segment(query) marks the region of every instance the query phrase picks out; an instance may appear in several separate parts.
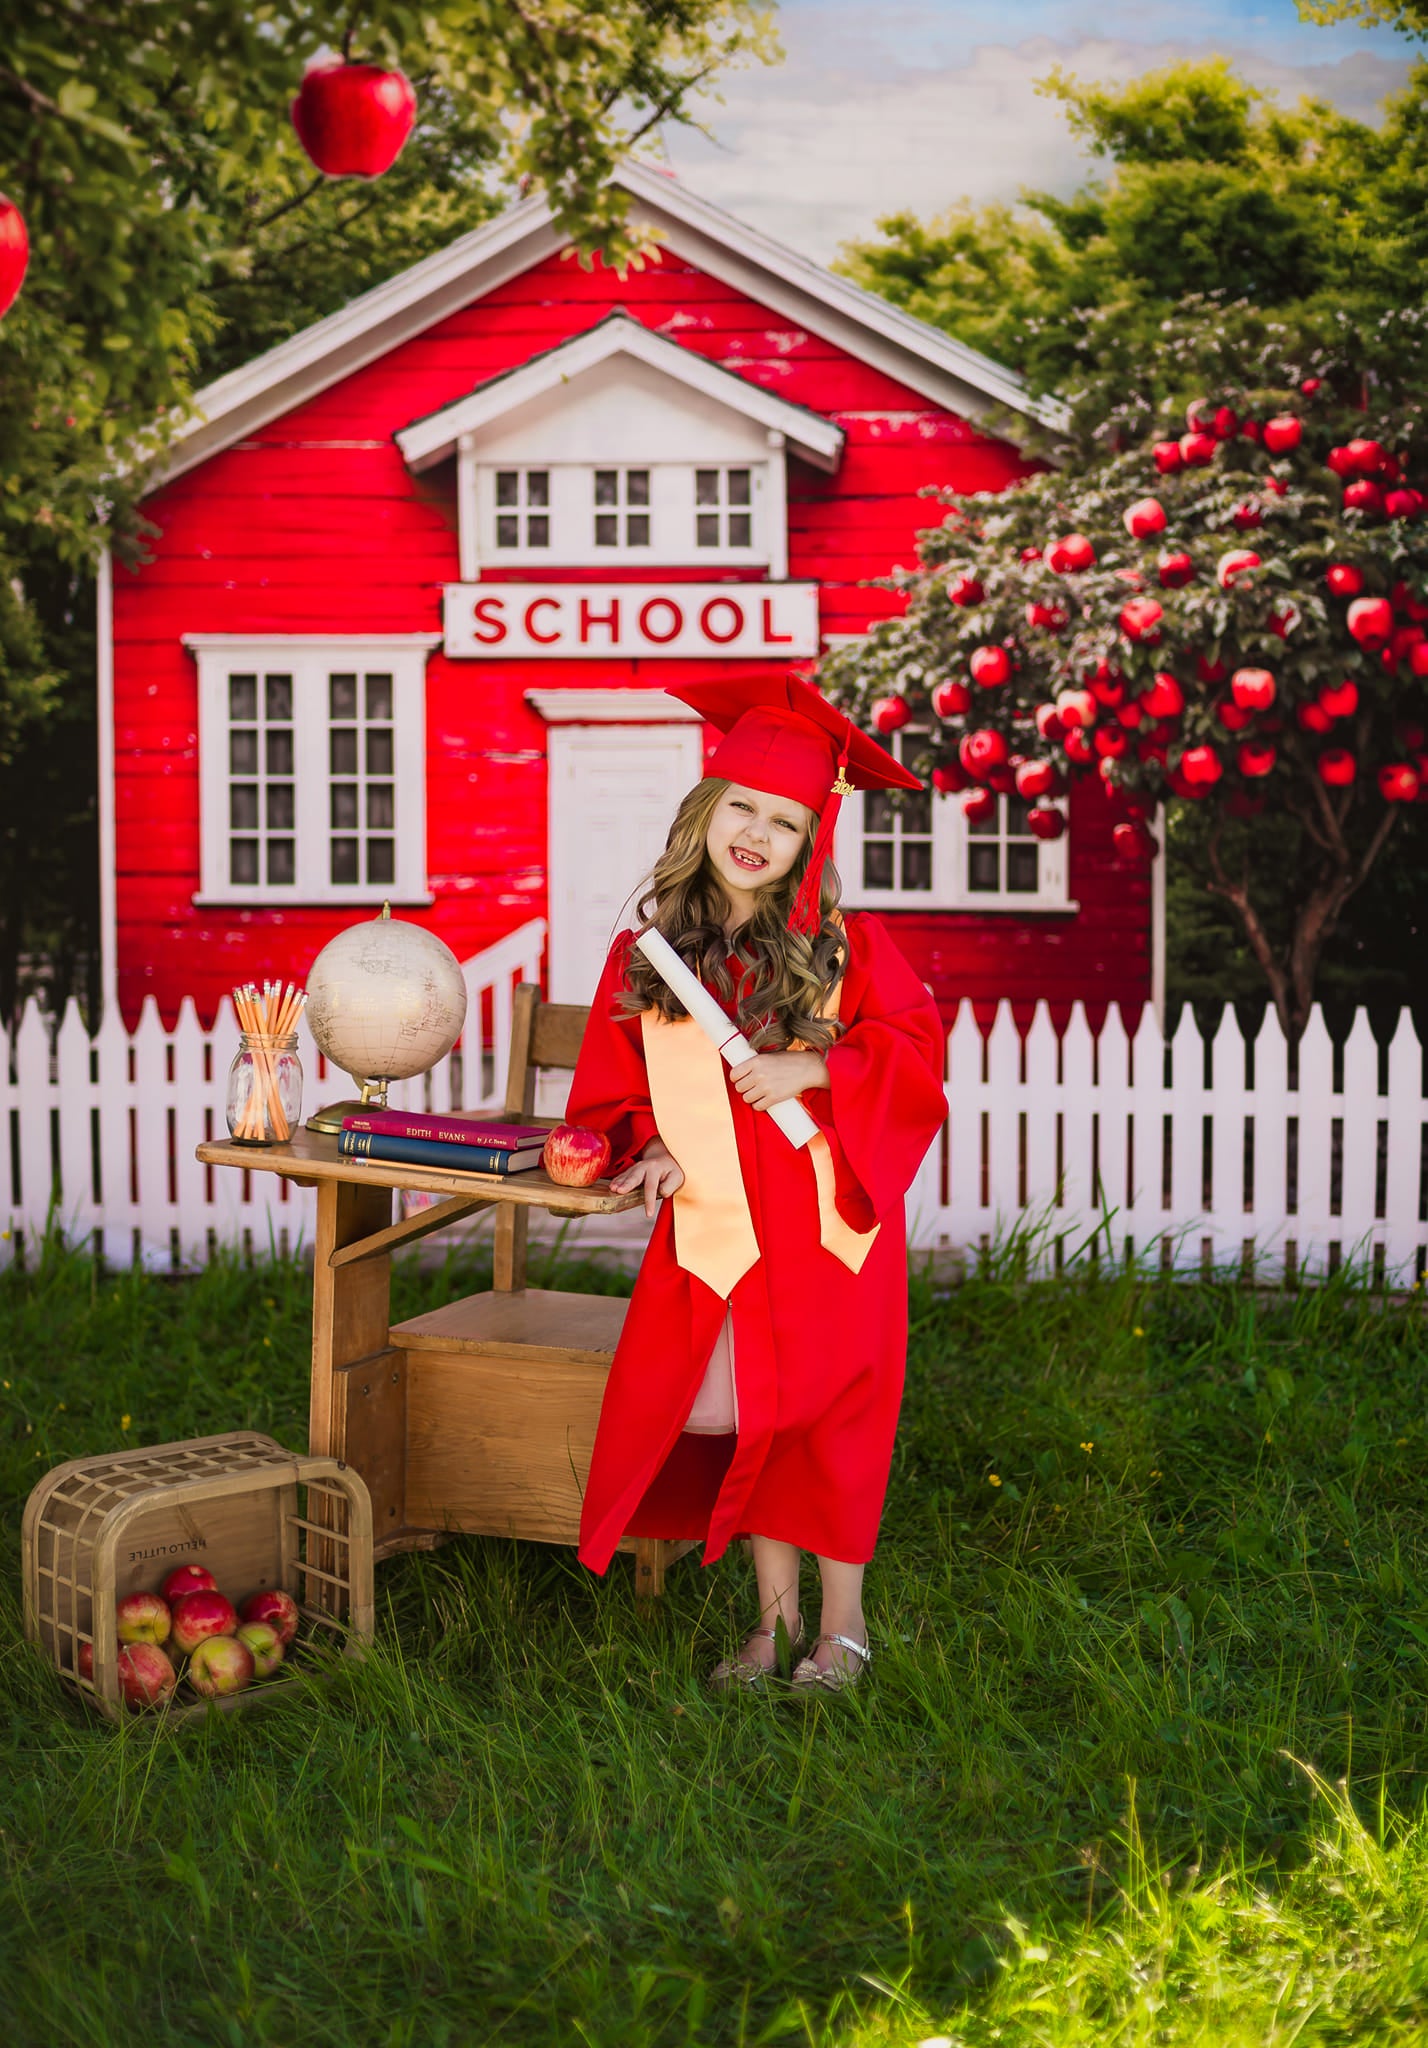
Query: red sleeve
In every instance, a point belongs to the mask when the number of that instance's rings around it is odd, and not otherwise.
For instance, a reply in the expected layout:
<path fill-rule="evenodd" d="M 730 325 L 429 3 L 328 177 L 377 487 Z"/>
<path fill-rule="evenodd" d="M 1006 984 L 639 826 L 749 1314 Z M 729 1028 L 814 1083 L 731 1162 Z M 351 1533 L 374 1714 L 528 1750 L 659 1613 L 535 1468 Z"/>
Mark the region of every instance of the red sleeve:
<path fill-rule="evenodd" d="M 944 1086 L 945 1030 L 931 996 L 876 917 L 851 915 L 846 922 L 849 950 L 839 1009 L 845 1030 L 826 1055 L 831 1088 L 807 1092 L 802 1100 L 827 1135 L 834 1165 L 837 1208 L 852 1228 L 866 1230 L 903 1198 L 948 1111 Z"/>
<path fill-rule="evenodd" d="M 569 1122 L 604 1132 L 609 1137 L 612 1153 L 611 1174 L 617 1174 L 638 1157 L 656 1131 L 647 1080 L 640 1015 L 626 1016 L 616 1002 L 625 981 L 629 933 L 618 936 L 609 953 L 592 1005 L 571 1085 L 566 1114 Z"/>

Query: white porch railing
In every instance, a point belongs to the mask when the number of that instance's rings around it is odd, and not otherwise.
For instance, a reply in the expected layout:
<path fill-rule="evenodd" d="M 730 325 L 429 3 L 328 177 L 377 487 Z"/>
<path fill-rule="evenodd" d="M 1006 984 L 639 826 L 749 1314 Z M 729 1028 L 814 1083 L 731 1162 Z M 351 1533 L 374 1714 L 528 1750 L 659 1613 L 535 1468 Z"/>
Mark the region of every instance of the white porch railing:
<path fill-rule="evenodd" d="M 1005 1004 L 985 1039 L 965 1004 L 948 1039 L 949 1120 L 909 1195 L 909 1234 L 915 1247 L 972 1254 L 1019 1229 L 1029 1232 L 1031 1269 L 1045 1272 L 1081 1257 L 1132 1258 L 1181 1270 L 1251 1266 L 1264 1278 L 1325 1273 L 1354 1258 L 1391 1285 L 1410 1285 L 1428 1265 L 1428 1108 L 1423 1051 L 1406 1011 L 1388 1048 L 1377 1046 L 1364 1011 L 1337 1052 L 1317 1011 L 1300 1046 L 1296 1074 L 1272 1014 L 1251 1044 L 1228 1010 L 1213 1041 L 1203 1041 L 1188 1010 L 1168 1045 L 1148 1011 L 1131 1038 L 1114 1009 L 1097 1040 L 1079 1007 L 1059 1039 L 1043 1007 L 1023 1040 Z M 149 1004 L 132 1038 L 112 1015 L 92 1042 L 72 1007 L 52 1048 L 47 1019 L 31 1005 L 0 1073 L 0 1261 L 54 1216 L 73 1242 L 94 1242 L 108 1262 L 169 1268 L 201 1262 L 214 1244 L 238 1244 L 258 1255 L 311 1241 L 312 1195 L 268 1174 L 207 1170 L 193 1159 L 198 1141 L 223 1132 L 223 1088 L 238 1032 L 227 1005 L 207 1032 L 187 1004 L 170 1033 Z M 501 1101 L 514 985 L 538 977 L 546 927 L 535 919 L 465 966 L 470 1002 L 463 1049 L 424 1079 L 392 1088 L 394 1106 L 484 1107 Z M 305 1035 L 302 1046 L 308 1107 L 344 1091 Z M 543 1092 L 537 1106 L 558 1114 L 560 1100 Z"/>
<path fill-rule="evenodd" d="M 194 1148 L 205 1139 L 225 1135 L 224 1086 L 240 1033 L 227 998 L 207 1030 L 186 1000 L 170 1032 L 149 999 L 131 1037 L 115 1008 L 91 1040 L 75 1005 L 69 1007 L 52 1047 L 49 1022 L 32 1002 L 8 1051 L 0 1048 L 0 1264 L 15 1258 L 23 1238 L 42 1231 L 51 1215 L 73 1244 L 92 1244 L 109 1264 L 170 1270 L 203 1262 L 216 1244 L 237 1245 L 259 1256 L 312 1243 L 313 1194 L 271 1174 L 218 1170 L 197 1163 Z M 535 918 L 465 964 L 467 1018 L 461 1048 L 425 1077 L 392 1086 L 388 1096 L 393 1107 L 494 1107 L 503 1099 L 514 990 L 519 981 L 540 979 L 546 925 Z M 304 1112 L 351 1091 L 349 1080 L 320 1056 L 303 1021 L 298 1037 L 305 1078 Z"/>

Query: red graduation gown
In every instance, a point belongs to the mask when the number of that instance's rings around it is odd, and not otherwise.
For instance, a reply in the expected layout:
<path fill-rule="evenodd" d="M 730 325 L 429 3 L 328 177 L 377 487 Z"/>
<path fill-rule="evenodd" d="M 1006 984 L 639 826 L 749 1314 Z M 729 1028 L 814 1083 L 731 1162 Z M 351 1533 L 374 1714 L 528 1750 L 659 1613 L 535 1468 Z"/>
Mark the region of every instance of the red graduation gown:
<path fill-rule="evenodd" d="M 877 918 L 853 914 L 845 920 L 849 955 L 839 1003 L 844 1031 L 826 1056 L 832 1085 L 802 1098 L 829 1140 L 839 1213 L 855 1231 L 882 1227 L 858 1274 L 822 1247 L 812 1161 L 725 1081 L 760 1257 L 730 1293 L 738 1410 L 737 1436 L 681 1434 L 726 1313 L 726 1301 L 675 1261 L 672 1204 L 663 1201 L 637 1280 L 604 1397 L 582 1512 L 580 1558 L 602 1573 L 624 1534 L 700 1539 L 711 1564 L 738 1535 L 756 1533 L 847 1562 L 866 1562 L 874 1552 L 905 1375 L 907 1280 L 903 1198 L 945 1114 L 942 1024 L 932 1000 Z M 609 1133 L 615 1173 L 635 1158 L 655 1132 L 639 1016 L 621 1016 L 615 998 L 624 981 L 630 936 L 622 934 L 611 947 L 569 1093 L 568 1120 Z"/>

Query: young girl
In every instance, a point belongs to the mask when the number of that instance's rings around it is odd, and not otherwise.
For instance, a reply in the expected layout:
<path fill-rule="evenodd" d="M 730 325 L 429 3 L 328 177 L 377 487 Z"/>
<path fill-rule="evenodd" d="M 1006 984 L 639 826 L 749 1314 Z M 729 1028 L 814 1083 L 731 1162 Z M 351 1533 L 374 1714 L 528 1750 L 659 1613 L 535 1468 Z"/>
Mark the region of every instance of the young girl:
<path fill-rule="evenodd" d="M 794 1685 L 844 1686 L 870 1662 L 860 1594 L 883 1503 L 903 1383 L 908 1312 L 903 1197 L 944 1115 L 943 1033 L 933 1001 L 876 918 L 838 915 L 838 878 L 826 858 L 840 796 L 852 789 L 921 785 L 808 685 L 782 675 L 670 690 L 724 734 L 700 783 L 682 801 L 639 915 L 666 937 L 756 1049 L 732 1070 L 624 933 L 610 949 L 568 1099 L 569 1120 L 610 1134 L 616 1191 L 640 1191 L 655 1223 L 607 1384 L 583 1506 L 580 1558 L 602 1573 L 623 1535 L 703 1539 L 707 1565 L 738 1535 L 752 1537 L 761 1617 L 739 1653 L 716 1667 L 712 1684 L 760 1683 L 776 1667 L 778 1622 L 799 1651 L 807 1642 L 799 1604 L 800 1552 L 816 1553 L 822 1580 L 821 1632 L 791 1676 Z M 820 1129 L 807 1146 L 795 1148 L 766 1112 L 799 1097 Z"/>

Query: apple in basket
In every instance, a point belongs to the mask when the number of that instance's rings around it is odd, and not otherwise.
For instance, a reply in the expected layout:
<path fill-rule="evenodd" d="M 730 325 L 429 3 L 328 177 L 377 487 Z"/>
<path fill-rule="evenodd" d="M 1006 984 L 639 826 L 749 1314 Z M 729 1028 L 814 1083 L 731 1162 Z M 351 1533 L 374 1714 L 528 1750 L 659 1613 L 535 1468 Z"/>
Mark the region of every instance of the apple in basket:
<path fill-rule="evenodd" d="M 548 1136 L 543 1149 L 542 1162 L 549 1177 L 559 1184 L 578 1187 L 590 1185 L 604 1173 L 610 1161 L 611 1151 L 608 1139 L 603 1133 L 572 1125 L 561 1125 Z"/>
<path fill-rule="evenodd" d="M 231 1602 L 217 1590 L 202 1589 L 182 1595 L 173 1607 L 173 1646 L 184 1655 L 191 1655 L 207 1638 L 232 1635 L 238 1619 Z"/>
<path fill-rule="evenodd" d="M 217 1580 L 207 1568 L 196 1564 L 185 1564 L 172 1570 L 163 1581 L 160 1590 L 163 1599 L 171 1604 L 184 1594 L 195 1591 L 217 1591 Z"/>
<path fill-rule="evenodd" d="M 170 1659 L 161 1648 L 151 1642 L 138 1642 L 123 1646 L 116 1657 L 120 1696 L 130 1707 L 145 1708 L 163 1704 L 174 1691 L 178 1676 Z"/>
<path fill-rule="evenodd" d="M 129 1594 L 118 1602 L 116 1616 L 119 1641 L 124 1644 L 147 1643 L 161 1645 L 170 1637 L 172 1618 L 167 1601 L 155 1593 L 142 1591 Z"/>
<path fill-rule="evenodd" d="M 259 1680 L 268 1678 L 283 1663 L 285 1652 L 284 1645 L 275 1627 L 266 1622 L 254 1621 L 245 1623 L 238 1628 L 236 1640 L 248 1649 L 252 1657 L 255 1675 Z"/>
<path fill-rule="evenodd" d="M 252 1682 L 255 1670 L 255 1660 L 251 1649 L 231 1634 L 207 1635 L 195 1648 L 190 1658 L 186 1674 L 189 1684 L 204 1697 L 220 1697 L 240 1692 Z"/>
<path fill-rule="evenodd" d="M 282 1589 L 270 1588 L 253 1593 L 241 1604 L 240 1615 L 245 1624 L 260 1623 L 272 1626 L 284 1651 L 291 1645 L 299 1627 L 300 1611 L 292 1596 Z"/>

